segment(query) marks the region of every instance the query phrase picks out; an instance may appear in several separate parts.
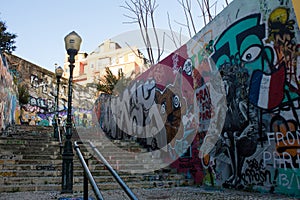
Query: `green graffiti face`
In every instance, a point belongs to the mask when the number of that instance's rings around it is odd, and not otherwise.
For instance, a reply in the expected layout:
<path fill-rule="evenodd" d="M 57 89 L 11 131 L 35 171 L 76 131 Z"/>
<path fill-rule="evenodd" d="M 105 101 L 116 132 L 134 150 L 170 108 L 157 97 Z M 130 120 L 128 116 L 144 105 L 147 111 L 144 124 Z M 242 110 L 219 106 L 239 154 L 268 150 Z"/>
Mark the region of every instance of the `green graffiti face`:
<path fill-rule="evenodd" d="M 269 64 L 272 59 L 272 52 L 270 48 L 263 45 L 263 39 L 265 36 L 265 26 L 260 24 L 260 14 L 254 14 L 246 17 L 236 22 L 230 26 L 227 30 L 222 33 L 216 42 L 214 46 L 214 52 L 211 59 L 215 62 L 216 67 L 220 70 L 226 66 L 230 66 L 245 67 L 251 75 L 251 71 L 258 69 L 265 71 L 269 71 Z"/>

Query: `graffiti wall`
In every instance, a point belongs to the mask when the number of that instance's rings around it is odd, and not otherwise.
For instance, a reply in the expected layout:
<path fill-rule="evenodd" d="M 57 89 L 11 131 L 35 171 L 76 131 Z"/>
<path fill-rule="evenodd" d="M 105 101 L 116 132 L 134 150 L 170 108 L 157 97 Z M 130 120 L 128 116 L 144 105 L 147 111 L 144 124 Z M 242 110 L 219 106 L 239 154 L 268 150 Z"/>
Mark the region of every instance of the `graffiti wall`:
<path fill-rule="evenodd" d="M 207 57 L 201 57 L 202 60 L 209 59 L 209 66 L 212 71 L 217 71 L 221 75 L 225 90 L 227 107 L 225 120 L 222 128 L 214 142 L 214 146 L 207 151 L 206 146 L 201 146 L 199 156 L 202 161 L 204 168 L 213 172 L 213 181 L 208 182 L 228 188 L 255 190 L 267 192 L 273 192 L 299 196 L 299 178 L 300 174 L 299 163 L 299 79 L 299 31 L 291 1 L 251 1 L 247 7 L 242 6 L 242 1 L 236 0 L 211 23 L 196 35 L 193 40 L 206 45 Z M 205 145 L 206 140 L 211 139 L 211 134 L 208 130 L 203 140 Z M 194 62 L 202 63 L 197 57 Z"/>
<path fill-rule="evenodd" d="M 164 149 L 165 153 L 169 155 L 168 159 L 173 159 L 171 166 L 176 167 L 178 171 L 189 175 L 195 184 L 205 184 L 227 188 L 243 189 L 300 196 L 300 141 L 299 118 L 300 70 L 299 45 L 300 35 L 291 0 L 258 0 L 248 1 L 246 8 L 241 0 L 235 0 L 211 22 L 182 47 L 151 68 L 140 76 L 117 97 L 103 96 L 97 100 L 96 107 L 99 120 L 102 128 L 113 138 L 121 138 L 129 135 L 152 149 Z"/>
<path fill-rule="evenodd" d="M 11 125 L 15 123 L 15 114 L 17 109 L 16 92 L 17 91 L 16 87 L 13 82 L 13 77 L 11 73 L 9 64 L 8 64 L 6 59 L 0 51 L 0 76 L 1 74 L 0 84 L 0 130 L 4 130 L 11 126 Z"/>
<path fill-rule="evenodd" d="M 30 95 L 28 104 L 20 105 L 20 109 L 14 115 L 17 124 L 22 124 L 46 126 L 51 126 L 53 122 L 53 118 L 56 112 L 57 88 L 57 81 L 54 73 L 16 56 L 6 54 L 7 62 L 10 66 L 10 71 L 16 80 L 16 84 L 21 83 L 27 86 Z M 91 120 L 94 98 L 92 89 L 81 86 L 77 84 L 73 84 L 73 96 L 72 98 L 73 102 L 72 107 L 73 105 L 72 113 L 75 125 L 81 125 L 88 126 L 92 125 Z M 62 123 L 65 123 L 67 114 L 68 88 L 68 80 L 63 78 L 62 77 L 58 96 L 59 106 L 58 110 L 59 112 L 59 117 Z M 15 104 L 19 104 L 14 100 Z"/>

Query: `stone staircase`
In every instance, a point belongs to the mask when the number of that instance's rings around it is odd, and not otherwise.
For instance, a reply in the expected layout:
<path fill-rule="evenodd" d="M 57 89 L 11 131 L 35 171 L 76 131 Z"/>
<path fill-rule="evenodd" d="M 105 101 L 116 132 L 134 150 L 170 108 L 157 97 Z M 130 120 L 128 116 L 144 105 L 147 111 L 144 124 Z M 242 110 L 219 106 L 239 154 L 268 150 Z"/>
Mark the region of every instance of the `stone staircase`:
<path fill-rule="evenodd" d="M 61 185 L 62 157 L 60 153 L 59 142 L 53 138 L 53 127 L 43 127 L 23 125 L 17 126 L 8 134 L 1 134 L 0 139 L 0 192 L 37 191 L 61 191 Z M 187 181 L 183 175 L 177 174 L 175 169 L 167 167 L 152 172 L 138 173 L 119 172 L 121 177 L 131 189 L 136 188 L 171 187 L 186 185 Z M 81 149 L 86 158 L 89 158 L 89 167 L 98 185 L 101 190 L 120 189 L 120 187 L 110 174 L 106 167 L 93 156 L 85 145 Z M 132 169 L 132 170 L 143 167 L 147 167 L 147 161 L 160 163 L 159 159 L 150 158 L 146 160 L 144 166 L 137 166 L 136 157 L 124 156 L 117 158 L 114 149 L 110 149 L 103 144 L 98 144 L 98 148 L 100 152 L 109 151 L 114 158 L 108 161 L 115 169 L 120 168 Z M 83 192 L 83 170 L 74 150 L 74 172 L 73 170 L 74 179 L 73 192 Z M 147 151 L 136 143 L 129 141 L 115 141 L 116 144 L 133 151 Z M 74 134 L 74 139 L 79 140 L 78 135 Z"/>

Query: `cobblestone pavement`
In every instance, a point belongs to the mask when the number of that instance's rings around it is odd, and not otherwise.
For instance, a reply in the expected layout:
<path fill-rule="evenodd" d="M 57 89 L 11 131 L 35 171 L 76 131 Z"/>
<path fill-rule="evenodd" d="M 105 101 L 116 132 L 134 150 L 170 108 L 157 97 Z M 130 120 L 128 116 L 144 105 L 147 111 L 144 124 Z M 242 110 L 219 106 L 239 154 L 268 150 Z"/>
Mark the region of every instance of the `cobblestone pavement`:
<path fill-rule="evenodd" d="M 138 199 L 143 200 L 205 200 L 214 200 L 218 199 L 227 200 L 279 200 L 298 199 L 294 198 L 280 195 L 257 193 L 223 189 L 221 190 L 211 189 L 199 187 L 179 187 L 175 188 L 166 188 L 144 189 L 132 189 Z M 26 192 L 4 193 L 0 193 L 0 200 L 40 200 L 59 199 L 63 200 L 70 199 L 76 200 L 83 196 L 83 194 L 60 194 L 60 192 L 48 192 Z M 122 200 L 129 199 L 123 191 L 119 190 L 106 190 L 108 191 L 103 191 L 102 195 L 105 200 Z M 91 190 L 90 193 L 91 199 L 96 199 L 93 196 Z"/>

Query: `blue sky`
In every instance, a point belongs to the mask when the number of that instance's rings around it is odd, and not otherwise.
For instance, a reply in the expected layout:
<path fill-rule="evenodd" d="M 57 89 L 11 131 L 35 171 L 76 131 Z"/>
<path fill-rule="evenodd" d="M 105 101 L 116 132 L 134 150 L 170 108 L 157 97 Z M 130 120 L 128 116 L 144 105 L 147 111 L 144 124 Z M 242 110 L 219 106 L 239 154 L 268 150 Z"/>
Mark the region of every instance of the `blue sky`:
<path fill-rule="evenodd" d="M 54 72 L 54 64 L 63 65 L 65 52 L 64 43 L 63 38 L 70 32 L 74 30 L 82 37 L 82 43 L 80 51 L 90 53 L 100 44 L 105 40 L 109 39 L 126 32 L 138 29 L 137 24 L 123 24 L 128 20 L 124 15 L 127 11 L 119 6 L 124 5 L 125 0 L 87 0 L 85 1 L 73 0 L 10 0 L 2 2 L 0 10 L 0 19 L 6 23 L 9 32 L 17 34 L 16 43 L 17 48 L 14 54 L 24 59 L 49 70 Z M 169 12 L 175 31 L 179 30 L 178 26 L 173 20 L 184 22 L 183 12 L 176 0 L 157 0 L 158 7 L 156 19 L 157 27 L 163 29 L 168 29 L 167 11 Z M 199 16 L 196 18 L 199 23 L 198 27 L 202 26 L 202 20 Z"/>

